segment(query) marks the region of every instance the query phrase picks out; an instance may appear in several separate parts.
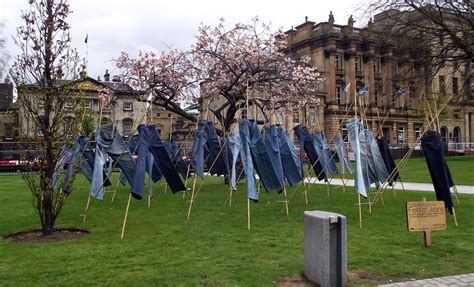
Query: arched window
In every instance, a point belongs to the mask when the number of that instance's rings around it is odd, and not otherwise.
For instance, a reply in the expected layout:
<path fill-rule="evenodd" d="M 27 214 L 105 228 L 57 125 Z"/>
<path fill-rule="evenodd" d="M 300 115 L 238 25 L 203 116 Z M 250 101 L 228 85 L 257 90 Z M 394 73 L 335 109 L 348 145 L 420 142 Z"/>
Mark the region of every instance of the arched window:
<path fill-rule="evenodd" d="M 446 142 L 448 141 L 448 137 L 447 139 L 448 135 L 447 128 L 443 126 L 444 127 L 441 127 L 440 131 L 443 142 L 447 143 Z"/>
<path fill-rule="evenodd" d="M 102 117 L 100 124 L 103 125 L 103 124 L 107 124 L 112 123 L 110 119 L 106 117 Z"/>
<path fill-rule="evenodd" d="M 132 131 L 133 127 L 133 120 L 129 118 L 124 118 L 122 121 L 122 135 L 125 137 L 131 136 Z"/>
<path fill-rule="evenodd" d="M 453 131 L 453 140 L 454 142 L 459 143 L 461 140 L 461 132 L 460 128 L 456 126 Z"/>

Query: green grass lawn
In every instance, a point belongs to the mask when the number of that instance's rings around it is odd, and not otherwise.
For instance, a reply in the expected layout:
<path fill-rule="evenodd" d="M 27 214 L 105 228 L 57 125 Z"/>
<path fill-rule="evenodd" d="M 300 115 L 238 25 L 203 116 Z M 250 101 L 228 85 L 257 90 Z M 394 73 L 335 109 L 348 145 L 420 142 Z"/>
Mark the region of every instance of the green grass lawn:
<path fill-rule="evenodd" d="M 454 183 L 460 185 L 474 185 L 474 156 L 456 156 L 446 157 L 446 160 L 452 174 Z M 411 182 L 430 183 L 432 182 L 425 159 L 425 157 L 410 159 L 399 171 L 403 182 Z M 353 175 L 347 175 L 346 178 L 353 178 Z M 355 167 L 355 163 L 353 161 L 351 166 Z M 337 162 L 338 169 L 340 170 L 339 162 Z M 311 171 L 310 175 L 314 175 L 314 171 Z M 400 160 L 396 160 L 397 166 Z"/>
<path fill-rule="evenodd" d="M 454 226 L 452 215 L 447 215 L 448 230 L 433 233 L 433 247 L 424 248 L 422 233 L 406 232 L 405 203 L 426 197 L 429 201 L 435 198 L 434 193 L 398 192 L 395 198 L 391 191 L 385 194 L 385 206 L 377 205 L 373 214 L 368 214 L 365 206 L 363 213 L 363 229 L 358 228 L 357 198 L 350 187 L 344 194 L 341 188 L 332 187 L 329 199 L 324 186 L 312 186 L 309 192 L 311 201 L 309 205 L 304 204 L 301 190 L 297 191 L 291 204 L 290 216 L 286 216 L 282 211 L 283 194 L 262 192 L 259 203 L 251 203 L 252 229 L 247 231 L 247 205 L 244 182 L 239 185 L 234 204 L 230 207 L 224 203 L 228 195 L 228 189 L 219 178 L 209 178 L 197 198 L 197 212 L 193 211 L 190 221 L 186 220 L 188 204 L 181 194 L 163 193 L 163 184 L 155 185 L 156 195 L 149 210 L 145 201 L 132 200 L 125 237 L 122 241 L 120 233 L 129 187 L 120 187 L 120 198 L 111 204 L 109 193 L 106 200 L 93 203 L 86 223 L 82 223 L 80 216 L 86 204 L 88 185 L 81 174 L 76 180 L 76 189 L 68 200 L 56 226 L 88 229 L 91 233 L 78 239 L 59 243 L 37 244 L 16 243 L 0 240 L 0 286 L 34 285 L 41 286 L 59 285 L 105 285 L 216 286 L 273 286 L 279 278 L 303 273 L 303 211 L 308 210 L 323 210 L 341 213 L 347 216 L 348 228 L 348 268 L 350 272 L 362 271 L 384 276 L 403 277 L 429 277 L 474 272 L 474 246 L 473 242 L 474 226 L 474 196 L 461 195 L 461 205 L 456 207 L 459 226 Z M 0 180 L 0 236 L 40 226 L 32 206 L 31 196 L 19 176 L 2 176 Z M 368 281 L 351 279 L 351 285 L 363 285 Z"/>

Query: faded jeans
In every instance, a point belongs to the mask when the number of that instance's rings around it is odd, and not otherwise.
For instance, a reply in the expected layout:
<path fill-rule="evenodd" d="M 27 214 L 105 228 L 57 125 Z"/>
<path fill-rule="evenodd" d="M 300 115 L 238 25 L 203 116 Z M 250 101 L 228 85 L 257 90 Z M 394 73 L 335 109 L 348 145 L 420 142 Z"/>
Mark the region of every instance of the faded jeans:
<path fill-rule="evenodd" d="M 324 135 L 322 132 L 315 132 L 313 135 L 313 142 L 315 146 L 315 148 L 318 154 L 321 158 L 320 160 L 323 167 L 326 171 L 327 175 L 330 171 L 330 173 L 335 176 L 338 175 L 338 170 L 328 144 Z"/>
<path fill-rule="evenodd" d="M 117 132 L 112 124 L 105 124 L 96 129 L 96 151 L 93 174 L 90 192 L 90 196 L 102 200 L 104 195 L 103 188 L 103 168 L 106 161 L 107 155 L 111 157 L 114 162 L 116 162 L 124 174 L 129 183 L 133 188 L 133 177 L 135 170 L 135 164 L 120 134 Z"/>
<path fill-rule="evenodd" d="M 355 176 L 355 192 L 367 198 L 367 193 L 370 186 L 369 183 L 366 148 L 365 139 L 362 148 L 361 145 L 360 137 L 365 137 L 362 126 L 358 119 L 355 117 L 349 121 L 344 123 L 348 131 L 348 138 L 354 154 L 356 163 Z"/>
<path fill-rule="evenodd" d="M 336 146 L 336 151 L 340 162 L 341 168 L 341 173 L 344 174 L 346 169 L 351 175 L 352 173 L 352 166 L 348 156 L 347 153 L 341 134 L 339 132 L 335 135 L 334 139 L 334 143 Z"/>
<path fill-rule="evenodd" d="M 203 121 L 198 122 L 198 127 L 195 132 L 190 161 L 190 165 L 194 165 L 195 173 L 204 179 L 204 150 L 207 143 L 207 122 Z"/>
<path fill-rule="evenodd" d="M 245 157 L 244 153 L 240 136 L 238 132 L 236 132 L 229 135 L 228 140 L 228 145 L 231 152 L 232 157 L 231 172 L 231 186 L 232 190 L 236 190 L 237 176 L 237 167 L 239 155 L 240 155 L 242 163 L 244 163 L 244 157 Z"/>
<path fill-rule="evenodd" d="M 154 125 L 150 125 L 148 126 L 141 124 L 138 128 L 140 139 L 138 146 L 138 155 L 137 166 L 134 178 L 135 185 L 132 186 L 132 196 L 137 199 L 142 199 L 147 153 L 151 152 L 161 172 L 165 178 L 172 192 L 174 193 L 185 190 L 184 185 L 167 151 L 158 134 Z"/>
<path fill-rule="evenodd" d="M 253 201 L 258 202 L 258 195 L 256 191 L 255 183 L 254 168 L 250 147 L 251 143 L 250 132 L 250 122 L 246 119 L 244 119 L 239 122 L 239 132 L 242 146 L 241 148 L 243 152 L 243 158 L 246 160 L 243 160 L 244 170 L 246 177 L 248 198 Z"/>

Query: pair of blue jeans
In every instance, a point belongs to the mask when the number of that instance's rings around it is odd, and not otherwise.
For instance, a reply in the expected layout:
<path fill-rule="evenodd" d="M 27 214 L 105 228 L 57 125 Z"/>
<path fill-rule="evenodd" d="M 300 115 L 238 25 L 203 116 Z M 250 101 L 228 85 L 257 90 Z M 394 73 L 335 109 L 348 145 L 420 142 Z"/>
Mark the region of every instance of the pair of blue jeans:
<path fill-rule="evenodd" d="M 249 120 L 244 119 L 239 122 L 239 133 L 241 141 L 241 152 L 244 152 L 242 156 L 247 185 L 247 195 L 249 199 L 255 202 L 258 202 L 258 196 L 255 185 L 255 181 L 254 168 L 251 149 L 251 145 L 250 124 Z"/>
<path fill-rule="evenodd" d="M 271 166 L 267 167 L 267 169 L 273 167 L 278 180 L 280 186 L 284 187 L 285 183 L 285 177 L 283 171 L 283 167 L 281 155 L 280 150 L 280 140 L 278 134 L 277 126 L 275 125 L 264 126 L 264 143 L 269 157 L 271 161 Z"/>
<path fill-rule="evenodd" d="M 343 123 L 347 129 L 348 133 L 348 139 L 355 157 L 356 166 L 355 171 L 355 192 L 367 198 L 367 193 L 370 186 L 369 182 L 368 169 L 367 157 L 365 139 L 363 145 L 361 146 L 360 138 L 365 136 L 362 126 L 358 119 L 355 117 L 350 121 Z"/>
<path fill-rule="evenodd" d="M 326 139 L 323 133 L 321 132 L 315 132 L 313 135 L 313 142 L 315 146 L 315 149 L 317 153 L 321 158 L 320 157 L 321 164 L 326 172 L 326 174 L 327 174 L 331 173 L 334 177 L 338 175 L 338 170 L 335 162 Z"/>
<path fill-rule="evenodd" d="M 390 151 L 389 144 L 387 140 L 383 138 L 379 138 L 381 139 L 378 139 L 378 144 L 379 150 L 383 160 L 385 166 L 390 176 L 388 180 L 390 185 L 393 185 L 394 182 L 397 181 L 399 177 L 399 173 L 397 169 L 391 153 Z"/>
<path fill-rule="evenodd" d="M 229 175 L 225 158 L 226 153 L 225 150 L 225 146 L 223 142 L 219 141 L 215 128 L 212 122 L 206 122 L 207 139 L 207 143 L 209 154 L 208 153 L 206 164 L 208 168 L 211 175 Z"/>
<path fill-rule="evenodd" d="M 104 183 L 103 179 L 104 165 L 108 155 L 115 162 L 116 162 L 131 186 L 133 187 L 133 176 L 135 172 L 135 164 L 125 144 L 121 135 L 116 130 L 112 124 L 106 124 L 97 128 L 96 133 L 96 148 L 94 165 L 92 182 L 91 183 L 90 196 L 102 200 L 104 194 L 103 189 Z"/>
<path fill-rule="evenodd" d="M 245 159 L 244 161 L 245 156 L 239 132 L 235 132 L 230 134 L 228 138 L 227 143 L 232 158 L 230 166 L 231 174 L 231 186 L 232 190 L 236 191 L 236 185 L 238 178 L 238 174 L 240 174 L 242 170 L 242 163 L 245 167 Z M 240 163 L 239 160 L 239 155 L 240 157 Z"/>
<path fill-rule="evenodd" d="M 368 154 L 370 174 L 373 178 L 370 181 L 370 183 L 377 183 L 375 184 L 383 183 L 388 180 L 389 175 L 379 150 L 378 145 L 371 131 L 366 129 L 365 132 L 365 137 L 367 141 L 368 147 Z"/>
<path fill-rule="evenodd" d="M 315 149 L 312 138 L 307 128 L 300 125 L 294 127 L 295 134 L 298 138 L 300 147 L 300 158 L 302 159 L 300 169 L 301 167 L 301 173 L 304 177 L 304 169 L 303 164 L 304 152 L 308 157 L 309 161 L 319 181 L 324 180 L 328 177 L 327 176 L 325 170 L 324 170 L 318 155 Z"/>
<path fill-rule="evenodd" d="M 421 143 L 435 191 L 437 200 L 444 201 L 446 207 L 451 214 L 453 213 L 453 204 L 450 189 L 454 184 L 449 168 L 444 157 L 442 137 L 439 133 L 429 130 L 421 139 Z"/>
<path fill-rule="evenodd" d="M 334 137 L 334 143 L 336 147 L 336 151 L 340 162 L 341 168 L 341 173 L 345 175 L 346 168 L 350 175 L 351 173 L 352 175 L 352 166 L 345 147 L 341 134 L 337 132 Z"/>
<path fill-rule="evenodd" d="M 280 154 L 283 170 L 284 175 L 290 186 L 294 186 L 302 180 L 302 176 L 299 172 L 299 164 L 297 160 L 296 150 L 288 135 L 281 127 L 282 126 L 277 125 L 276 128 L 278 136 L 280 147 L 279 145 L 280 150 Z"/>
<path fill-rule="evenodd" d="M 167 151 L 158 134 L 154 125 L 146 125 L 142 124 L 138 126 L 138 130 L 140 138 L 138 145 L 138 152 L 137 167 L 134 176 L 134 185 L 132 185 L 132 196 L 137 199 L 142 199 L 146 164 L 147 153 L 151 152 L 160 171 L 165 178 L 172 192 L 174 193 L 185 190 L 185 187 Z"/>
<path fill-rule="evenodd" d="M 240 121 L 240 132 L 242 143 L 243 145 L 247 144 L 249 149 L 254 168 L 258 175 L 262 185 L 267 192 L 274 191 L 282 192 L 284 186 L 277 175 L 264 142 L 262 135 L 261 135 L 256 122 L 244 119 Z M 248 161 L 248 157 L 246 154 L 246 161 Z M 245 151 L 245 145 L 244 147 L 244 153 Z M 246 173 L 247 169 L 245 169 Z"/>
<path fill-rule="evenodd" d="M 191 153 L 190 162 L 191 165 L 194 166 L 195 173 L 202 178 L 204 178 L 204 165 L 205 149 L 207 146 L 207 139 L 208 135 L 206 130 L 207 126 L 207 121 L 199 121 L 197 129 L 194 134 L 193 144 Z"/>
<path fill-rule="evenodd" d="M 182 157 L 180 148 L 178 146 L 176 142 L 172 139 L 168 138 L 165 142 L 165 146 L 169 154 L 172 159 L 173 163 L 178 171 L 184 178 L 188 177 L 186 164 L 185 163 Z"/>

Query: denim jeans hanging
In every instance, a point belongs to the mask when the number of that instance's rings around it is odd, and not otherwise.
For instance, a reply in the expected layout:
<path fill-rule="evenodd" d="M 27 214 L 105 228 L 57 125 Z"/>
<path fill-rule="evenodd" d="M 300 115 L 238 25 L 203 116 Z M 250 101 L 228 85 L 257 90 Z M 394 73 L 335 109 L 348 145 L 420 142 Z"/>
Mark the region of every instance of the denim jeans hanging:
<path fill-rule="evenodd" d="M 209 152 L 206 163 L 207 166 L 211 175 L 226 175 L 229 173 L 226 167 L 225 158 L 225 153 L 224 151 L 225 147 L 221 145 L 221 143 L 218 138 L 215 128 L 212 122 L 207 122 L 207 129 L 206 127 L 207 135 L 207 143 Z"/>
<path fill-rule="evenodd" d="M 392 184 L 399 179 L 399 173 L 397 169 L 391 153 L 390 150 L 389 145 L 387 140 L 381 137 L 378 141 L 378 147 L 385 166 L 390 176 L 388 180 L 390 185 L 394 185 Z"/>
<path fill-rule="evenodd" d="M 356 166 L 355 171 L 355 192 L 367 198 L 367 193 L 370 187 L 369 180 L 368 170 L 367 153 L 367 146 L 364 139 L 364 143 L 361 147 L 361 143 L 360 139 L 361 137 L 365 139 L 365 135 L 361 124 L 358 119 L 355 117 L 350 121 L 343 123 L 347 129 L 348 133 L 348 139 L 355 157 Z"/>
<path fill-rule="evenodd" d="M 319 181 L 324 180 L 328 177 L 327 176 L 325 170 L 324 170 L 318 155 L 315 149 L 312 138 L 307 128 L 300 125 L 294 127 L 295 134 L 298 138 L 300 146 L 300 157 L 302 160 L 304 157 L 304 152 L 308 156 L 309 162 L 313 168 L 313 169 Z M 304 175 L 303 160 L 301 162 L 301 173 L 303 177 Z"/>
<path fill-rule="evenodd" d="M 294 186 L 302 180 L 302 176 L 299 172 L 299 163 L 295 160 L 297 160 L 296 150 L 288 135 L 281 127 L 277 125 L 276 129 L 278 135 L 280 147 L 280 154 L 283 170 L 284 175 L 288 182 L 290 186 Z"/>
<path fill-rule="evenodd" d="M 148 152 L 151 152 L 161 172 L 165 178 L 169 186 L 173 193 L 185 190 L 184 184 L 179 176 L 167 151 L 158 134 L 154 125 L 150 125 L 148 126 L 141 124 L 138 128 L 140 138 L 138 146 L 138 154 L 137 167 L 134 176 L 134 180 L 135 184 L 132 188 L 132 196 L 137 199 L 141 199 L 143 194 L 144 176 L 146 164 L 146 156 Z"/>
<path fill-rule="evenodd" d="M 341 135 L 338 131 L 335 135 L 334 139 L 334 143 L 336 146 L 336 150 L 339 160 L 341 168 L 341 173 L 345 175 L 346 168 L 350 175 L 351 173 L 352 175 L 352 166 L 346 150 L 346 148 Z"/>
<path fill-rule="evenodd" d="M 193 144 L 191 153 L 190 162 L 191 165 L 194 166 L 195 173 L 202 178 L 204 178 L 204 161 L 205 153 L 204 151 L 207 146 L 207 140 L 208 134 L 206 130 L 207 128 L 207 121 L 199 121 L 197 129 L 194 134 Z"/>
<path fill-rule="evenodd" d="M 264 126 L 264 143 L 269 157 L 271 161 L 271 166 L 266 169 L 273 167 L 275 174 L 278 179 L 280 186 L 284 187 L 285 183 L 285 179 L 280 151 L 280 141 L 278 136 L 277 125 Z"/>
<path fill-rule="evenodd" d="M 168 138 L 165 142 L 165 146 L 169 154 L 172 159 L 173 163 L 180 174 L 185 178 L 187 178 L 187 168 L 181 154 L 181 151 L 176 142 L 172 139 Z"/>
<path fill-rule="evenodd" d="M 338 175 L 338 170 L 328 144 L 324 135 L 322 132 L 315 132 L 313 135 L 313 142 L 315 146 L 316 153 L 321 157 L 320 161 L 327 174 L 331 173 L 334 177 Z"/>
<path fill-rule="evenodd" d="M 120 169 L 121 169 L 130 185 L 133 187 L 133 176 L 135 172 L 135 164 L 121 136 L 112 124 L 105 124 L 96 129 L 96 150 L 92 182 L 91 184 L 90 195 L 98 199 L 103 199 L 104 192 L 103 191 L 103 168 L 106 161 L 107 155 L 111 157 L 113 161 L 117 162 Z"/>
<path fill-rule="evenodd" d="M 239 122 L 239 131 L 241 142 L 243 154 L 243 162 L 246 179 L 247 185 L 247 195 L 249 199 L 255 202 L 258 202 L 258 196 L 255 185 L 254 167 L 253 162 L 251 150 L 250 122 L 246 119 L 244 119 Z"/>
<path fill-rule="evenodd" d="M 437 200 L 441 200 L 445 202 L 445 206 L 452 215 L 453 212 L 453 204 L 450 189 L 453 185 L 451 175 L 443 154 L 443 143 L 440 134 L 434 131 L 428 131 L 421 139 L 421 143 L 433 184 L 435 191 Z"/>

